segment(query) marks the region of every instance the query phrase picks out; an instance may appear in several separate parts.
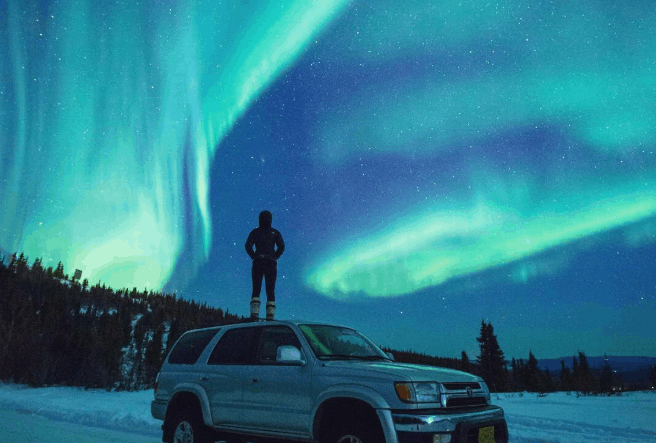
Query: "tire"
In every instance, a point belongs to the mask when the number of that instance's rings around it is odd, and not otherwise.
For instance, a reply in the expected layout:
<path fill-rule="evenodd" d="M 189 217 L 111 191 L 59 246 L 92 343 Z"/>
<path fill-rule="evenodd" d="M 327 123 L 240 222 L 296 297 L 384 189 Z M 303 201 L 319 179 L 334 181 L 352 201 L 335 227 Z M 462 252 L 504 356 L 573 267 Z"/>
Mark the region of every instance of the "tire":
<path fill-rule="evenodd" d="M 175 415 L 171 421 L 171 443 L 214 443 L 211 430 L 203 423 L 199 413 L 194 413 L 191 411 L 183 411 Z"/>
<path fill-rule="evenodd" d="M 384 439 L 377 423 L 367 422 L 366 421 L 360 422 L 350 421 L 341 425 L 337 425 L 333 431 L 329 433 L 325 443 L 384 443 Z"/>

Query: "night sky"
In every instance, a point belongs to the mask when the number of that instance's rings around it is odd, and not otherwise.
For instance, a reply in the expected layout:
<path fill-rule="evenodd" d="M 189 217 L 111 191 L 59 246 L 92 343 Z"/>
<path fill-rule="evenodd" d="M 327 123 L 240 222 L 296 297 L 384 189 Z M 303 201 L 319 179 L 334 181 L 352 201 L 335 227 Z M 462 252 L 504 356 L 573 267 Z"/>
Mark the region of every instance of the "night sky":
<path fill-rule="evenodd" d="M 261 210 L 269 209 L 288 246 L 278 265 L 277 317 L 334 322 L 356 327 L 383 346 L 457 358 L 463 350 L 475 359 L 481 320 L 492 322 L 506 358 L 558 358 L 584 351 L 588 355 L 656 355 L 656 13 L 649 2 L 585 1 L 581 2 L 333 1 L 242 2 L 190 1 L 48 2 L 0 0 L 0 246 L 6 254 L 19 251 L 53 266 L 61 259 L 69 275 L 79 268 L 91 283 L 169 291 L 247 316 L 251 291 L 250 262 L 243 245 Z"/>

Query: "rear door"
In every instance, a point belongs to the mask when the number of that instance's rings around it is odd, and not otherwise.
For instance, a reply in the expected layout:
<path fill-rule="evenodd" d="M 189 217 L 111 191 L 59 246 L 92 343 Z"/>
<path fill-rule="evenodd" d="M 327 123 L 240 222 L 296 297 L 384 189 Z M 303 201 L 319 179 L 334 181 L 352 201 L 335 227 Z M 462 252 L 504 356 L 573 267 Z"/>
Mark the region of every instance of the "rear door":
<path fill-rule="evenodd" d="M 214 425 L 225 425 L 242 427 L 244 423 L 243 387 L 248 373 L 246 369 L 253 361 L 255 346 L 256 328 L 250 327 L 244 327 L 227 330 L 217 343 L 209 357 L 206 370 L 202 381 L 208 394 Z"/>
<path fill-rule="evenodd" d="M 287 325 L 261 326 L 256 342 L 254 363 L 246 368 L 248 375 L 245 379 L 243 393 L 244 413 L 243 417 L 245 425 L 252 429 L 296 434 L 307 438 L 310 428 L 311 396 L 311 365 L 292 365 L 277 362 L 278 348 L 282 346 L 294 346 L 302 350 L 301 344 L 295 332 Z"/>

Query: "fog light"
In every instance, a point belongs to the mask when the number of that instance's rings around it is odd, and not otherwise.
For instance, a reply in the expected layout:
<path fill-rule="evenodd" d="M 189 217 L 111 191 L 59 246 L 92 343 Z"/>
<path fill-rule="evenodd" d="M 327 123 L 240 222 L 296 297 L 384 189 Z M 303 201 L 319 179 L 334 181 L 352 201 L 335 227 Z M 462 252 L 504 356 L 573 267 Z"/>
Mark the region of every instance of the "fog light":
<path fill-rule="evenodd" d="M 445 434 L 435 434 L 433 437 L 433 443 L 450 443 L 451 441 L 451 435 Z"/>

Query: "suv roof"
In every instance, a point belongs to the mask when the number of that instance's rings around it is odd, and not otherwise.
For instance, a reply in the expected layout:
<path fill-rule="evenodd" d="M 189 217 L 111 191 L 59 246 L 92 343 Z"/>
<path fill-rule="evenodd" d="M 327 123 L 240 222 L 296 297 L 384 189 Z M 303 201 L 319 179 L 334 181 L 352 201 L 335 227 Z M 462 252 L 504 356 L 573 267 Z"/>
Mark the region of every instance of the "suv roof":
<path fill-rule="evenodd" d="M 327 322 L 310 321 L 302 320 L 267 320 L 261 319 L 259 320 L 220 326 L 215 327 L 236 327 L 258 325 L 296 325 L 296 326 L 304 324 L 309 325 L 319 325 L 341 327 L 351 329 L 355 329 L 344 325 Z"/>

